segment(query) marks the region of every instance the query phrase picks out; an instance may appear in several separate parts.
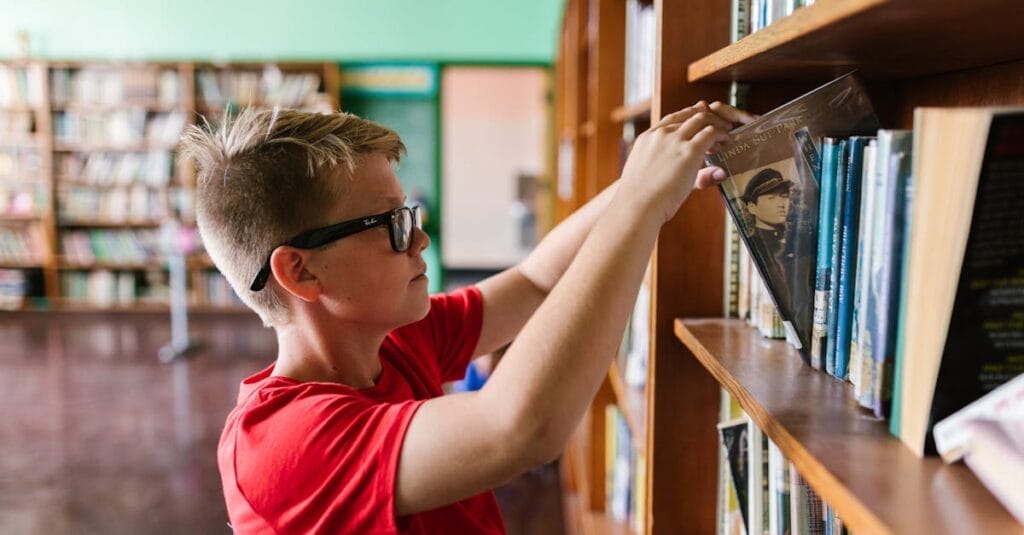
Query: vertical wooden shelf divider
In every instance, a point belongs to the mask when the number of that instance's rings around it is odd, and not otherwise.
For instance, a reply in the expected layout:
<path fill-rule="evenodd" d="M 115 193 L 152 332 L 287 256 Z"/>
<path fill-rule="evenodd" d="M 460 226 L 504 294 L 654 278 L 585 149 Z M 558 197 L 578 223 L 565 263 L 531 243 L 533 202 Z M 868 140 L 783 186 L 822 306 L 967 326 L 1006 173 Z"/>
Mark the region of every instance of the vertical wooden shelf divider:
<path fill-rule="evenodd" d="M 648 532 L 658 534 L 715 532 L 716 494 L 707 490 L 716 488 L 717 479 L 718 445 L 715 425 L 718 417 L 719 388 L 693 358 L 683 355 L 673 332 L 673 318 L 682 315 L 722 315 L 723 204 L 717 190 L 693 192 L 676 216 L 662 228 L 652 261 L 652 282 L 651 345 L 648 384 L 647 460 Z M 725 100 L 727 87 L 722 84 L 689 84 L 685 78 L 688 63 L 727 44 L 730 2 L 718 0 L 696 0 L 690 1 L 654 0 L 657 22 L 654 93 L 652 100 L 652 125 L 666 115 L 699 101 Z"/>

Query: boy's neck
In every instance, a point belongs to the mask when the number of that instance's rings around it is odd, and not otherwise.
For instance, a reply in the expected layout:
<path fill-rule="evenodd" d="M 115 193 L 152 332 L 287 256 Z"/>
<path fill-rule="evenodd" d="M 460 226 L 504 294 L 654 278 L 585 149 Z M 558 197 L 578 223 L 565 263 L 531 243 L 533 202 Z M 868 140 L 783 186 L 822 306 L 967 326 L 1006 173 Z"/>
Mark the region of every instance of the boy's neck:
<path fill-rule="evenodd" d="M 275 328 L 278 340 L 278 355 L 272 375 L 288 377 L 301 382 L 336 382 L 357 389 L 363 389 L 373 387 L 379 378 L 382 368 L 379 356 L 379 349 L 387 333 L 370 335 L 357 329 L 345 329 L 343 325 L 334 324 L 328 329 L 294 324 Z"/>

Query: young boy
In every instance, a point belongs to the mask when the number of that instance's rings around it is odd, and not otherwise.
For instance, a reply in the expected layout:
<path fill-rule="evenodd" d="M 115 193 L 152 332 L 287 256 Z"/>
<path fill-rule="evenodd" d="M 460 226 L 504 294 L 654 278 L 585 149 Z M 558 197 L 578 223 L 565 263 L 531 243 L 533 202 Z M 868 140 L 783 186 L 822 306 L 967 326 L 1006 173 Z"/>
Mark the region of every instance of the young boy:
<path fill-rule="evenodd" d="M 217 453 L 231 525 L 238 533 L 504 533 L 503 524 L 491 488 L 559 455 L 600 384 L 619 343 L 648 258 L 661 225 L 674 214 L 694 186 L 707 187 L 725 176 L 717 169 L 700 170 L 705 152 L 727 141 L 733 123 L 750 121 L 750 115 L 723 105 L 701 103 L 669 116 L 639 137 L 620 180 L 553 230 L 521 264 L 454 294 L 428 297 L 422 252 L 428 243 L 392 169 L 404 148 L 394 131 L 350 115 L 246 111 L 214 132 L 193 127 L 184 137 L 183 152 L 198 164 L 197 221 L 210 256 L 243 300 L 277 333 L 278 351 L 274 364 L 242 382 L 237 406 L 228 417 Z M 443 396 L 440 383 L 460 378 L 470 360 L 513 341 L 502 362 L 481 391 Z"/>

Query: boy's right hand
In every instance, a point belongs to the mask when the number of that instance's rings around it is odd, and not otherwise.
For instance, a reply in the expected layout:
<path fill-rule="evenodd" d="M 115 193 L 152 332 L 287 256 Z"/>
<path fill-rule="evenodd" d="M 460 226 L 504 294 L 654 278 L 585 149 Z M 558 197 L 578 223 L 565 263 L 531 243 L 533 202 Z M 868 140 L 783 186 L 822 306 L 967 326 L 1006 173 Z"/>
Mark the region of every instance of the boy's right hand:
<path fill-rule="evenodd" d="M 661 217 L 660 224 L 671 218 L 694 188 L 702 189 L 717 184 L 726 177 L 725 172 L 717 167 L 704 168 L 704 155 L 733 141 L 728 133 L 736 123 L 748 123 L 756 117 L 734 107 L 717 102 L 707 105 L 704 101 L 669 115 L 638 137 L 623 170 L 622 181 L 618 194 L 634 196 L 643 209 L 649 210 Z"/>

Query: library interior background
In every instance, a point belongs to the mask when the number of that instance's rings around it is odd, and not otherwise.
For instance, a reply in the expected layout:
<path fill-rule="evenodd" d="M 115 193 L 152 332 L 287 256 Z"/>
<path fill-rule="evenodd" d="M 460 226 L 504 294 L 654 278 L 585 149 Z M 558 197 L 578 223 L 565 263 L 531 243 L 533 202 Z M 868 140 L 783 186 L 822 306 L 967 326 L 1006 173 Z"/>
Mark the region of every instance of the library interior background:
<path fill-rule="evenodd" d="M 183 128 L 249 106 L 349 112 L 385 124 L 399 132 L 408 150 L 397 173 L 410 202 L 420 206 L 431 245 L 425 253 L 431 293 L 466 285 L 515 264 L 530 250 L 551 211 L 547 208 L 552 64 L 562 10 L 560 0 L 532 0 L 508 6 L 470 0 L 435 2 L 310 1 L 297 3 L 104 0 L 90 4 L 69 1 L 21 2 L 2 0 L 0 22 L 0 413 L 0 533 L 229 533 L 214 450 L 227 413 L 235 404 L 240 380 L 274 361 L 276 339 L 238 299 L 205 253 L 194 226 L 194 169 L 175 155 Z M 556 467 L 544 467 L 498 489 L 511 533 L 563 533 L 560 486 Z"/>

